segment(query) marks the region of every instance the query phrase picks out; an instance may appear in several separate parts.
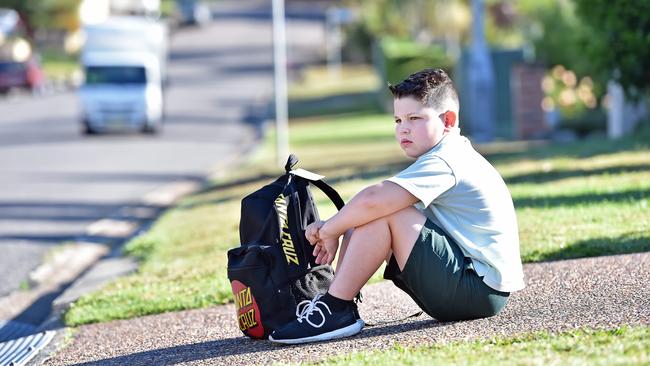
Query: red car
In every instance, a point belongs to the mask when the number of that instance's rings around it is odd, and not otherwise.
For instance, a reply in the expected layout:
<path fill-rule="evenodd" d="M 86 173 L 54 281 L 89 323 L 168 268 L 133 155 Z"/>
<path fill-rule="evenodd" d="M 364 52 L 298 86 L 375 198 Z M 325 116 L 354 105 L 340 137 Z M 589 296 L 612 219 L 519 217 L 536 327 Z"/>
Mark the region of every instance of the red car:
<path fill-rule="evenodd" d="M 44 73 L 42 72 L 38 58 L 32 51 L 23 23 L 15 9 L 0 9 L 0 93 L 5 93 L 14 88 L 22 88 L 30 90 L 37 90 L 43 86 L 44 80 Z"/>
<path fill-rule="evenodd" d="M 44 74 L 38 61 L 33 57 L 32 57 L 26 61 L 22 62 L 0 60 L 0 93 L 3 94 L 7 93 L 11 88 L 19 88 L 34 91 L 39 89 L 43 86 L 44 80 Z"/>

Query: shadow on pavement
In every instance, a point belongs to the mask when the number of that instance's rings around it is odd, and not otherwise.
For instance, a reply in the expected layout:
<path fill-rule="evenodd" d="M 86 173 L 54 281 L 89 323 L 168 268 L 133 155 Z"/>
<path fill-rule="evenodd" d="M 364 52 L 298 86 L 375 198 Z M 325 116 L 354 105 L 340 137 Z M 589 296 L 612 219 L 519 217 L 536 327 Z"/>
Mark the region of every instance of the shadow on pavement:
<path fill-rule="evenodd" d="M 254 8 L 242 10 L 237 10 L 215 9 L 212 14 L 212 19 L 218 21 L 223 19 L 227 20 L 240 19 L 254 20 L 268 22 L 272 17 L 272 9 L 270 5 L 265 6 L 259 6 Z M 290 5 L 285 8 L 285 17 L 289 20 L 297 20 L 324 21 L 326 20 L 326 15 L 323 9 L 322 9 L 317 6 L 313 6 L 309 8 L 305 7 L 293 7 Z"/>
<path fill-rule="evenodd" d="M 215 113 L 210 114 L 206 112 L 202 114 L 192 114 L 170 113 L 166 114 L 165 123 L 166 126 L 176 125 L 186 127 L 190 125 L 198 126 L 202 125 L 206 126 L 234 124 L 239 123 L 234 119 L 221 116 L 214 114 Z"/>
<path fill-rule="evenodd" d="M 157 216 L 162 208 L 157 206 L 133 203 L 119 203 L 113 204 L 78 202 L 32 202 L 11 201 L 7 202 L 0 202 L 0 220 L 43 221 L 70 222 L 90 222 L 108 217 L 120 220 L 138 222 L 151 220 Z M 45 238 L 57 236 L 56 240 L 69 240 L 68 235 L 57 234 L 49 235 L 41 233 L 29 235 L 25 229 L 25 236 L 41 237 Z M 14 233 L 7 235 L 0 234 L 0 239 L 24 235 Z M 78 234 L 72 238 L 79 238 Z"/>
<path fill-rule="evenodd" d="M 34 329 L 35 329 L 47 319 L 51 313 L 54 300 L 59 296 L 70 286 L 72 282 L 68 282 L 59 286 L 58 288 L 42 295 L 27 308 L 10 320 L 12 322 L 34 326 L 30 331 L 23 334 L 17 333 L 11 336 L 4 337 L 0 337 L 0 342 L 3 342 L 32 334 Z M 0 334 L 2 333 L 2 329 L 0 329 Z"/>
<path fill-rule="evenodd" d="M 29 241 L 34 244 L 51 245 L 58 245 L 62 243 L 77 240 L 100 244 L 111 244 L 116 239 L 102 236 L 82 235 L 83 236 L 75 235 L 40 234 L 13 234 L 11 235 L 0 235 L 0 246 L 3 241 Z"/>
<path fill-rule="evenodd" d="M 270 55 L 272 49 L 268 46 L 259 46 L 255 47 L 251 46 L 242 47 L 234 47 L 204 50 L 177 50 L 170 52 L 170 61 L 192 60 L 197 59 L 210 59 L 223 57 L 244 56 L 249 56 L 251 57 L 261 55 Z"/>
<path fill-rule="evenodd" d="M 206 360 L 223 357 L 261 352 L 272 352 L 276 350 L 286 350 L 294 348 L 314 347 L 314 344 L 287 346 L 280 346 L 261 340 L 256 341 L 243 337 L 238 337 L 166 348 L 142 352 L 95 361 L 80 363 L 75 365 L 95 365 L 99 366 L 120 365 L 148 365 L 152 364 L 161 365 L 169 365 L 195 361 Z M 452 323 L 441 323 L 432 319 L 424 320 L 394 325 L 388 325 L 366 328 L 357 336 L 345 339 L 319 343 L 318 344 L 353 341 L 428 328 L 444 326 Z"/>
<path fill-rule="evenodd" d="M 17 224 L 13 229 L 0 231 L 0 251 L 12 248 L 25 242 L 37 246 L 44 247 L 43 253 L 50 247 L 56 247 L 66 242 L 89 243 L 101 244 L 115 249 L 138 234 L 140 230 L 150 224 L 166 209 L 162 206 L 139 204 L 113 204 L 70 202 L 0 202 L 0 220 L 15 220 Z M 24 308 L 19 308 L 20 312 L 9 321 L 37 326 L 46 321 L 52 312 L 54 301 L 68 288 L 74 283 L 76 279 L 47 280 L 43 283 L 34 283 L 30 289 L 21 296 L 14 275 L 8 278 L 0 277 L 0 291 L 29 299 Z M 106 218 L 134 225 L 126 229 L 112 232 L 110 228 L 98 225 L 96 229 L 81 229 L 79 226 Z M 47 226 L 36 230 L 31 223 L 37 226 L 42 222 L 69 222 L 75 224 L 66 232 L 50 232 Z M 65 268 L 64 272 L 73 270 L 68 260 L 53 263 L 55 272 Z M 5 253 L 5 260 L 20 260 L 20 253 Z M 77 279 L 90 269 L 78 268 L 79 273 L 74 273 Z M 102 257 L 110 256 L 110 252 Z M 31 267 L 23 270 L 31 271 Z M 23 276 L 27 277 L 28 271 Z"/>

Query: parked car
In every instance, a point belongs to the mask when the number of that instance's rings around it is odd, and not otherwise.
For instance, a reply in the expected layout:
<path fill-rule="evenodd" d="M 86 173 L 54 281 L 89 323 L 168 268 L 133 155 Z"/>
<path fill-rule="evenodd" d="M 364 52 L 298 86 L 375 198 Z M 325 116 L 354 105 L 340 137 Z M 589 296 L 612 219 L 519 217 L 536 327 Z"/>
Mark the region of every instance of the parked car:
<path fill-rule="evenodd" d="M 6 94 L 13 88 L 28 90 L 32 92 L 36 92 L 40 90 L 44 87 L 45 78 L 41 66 L 36 57 L 31 57 L 26 61 L 21 62 L 13 61 L 6 61 L 0 60 L 0 94 Z"/>
<path fill-rule="evenodd" d="M 23 25 L 17 12 L 11 9 L 0 9 L 0 93 L 4 94 L 13 88 L 21 88 L 33 91 L 38 90 L 43 87 L 44 81 L 44 74 L 41 67 L 38 56 L 34 54 L 32 47 L 28 39 Z"/>

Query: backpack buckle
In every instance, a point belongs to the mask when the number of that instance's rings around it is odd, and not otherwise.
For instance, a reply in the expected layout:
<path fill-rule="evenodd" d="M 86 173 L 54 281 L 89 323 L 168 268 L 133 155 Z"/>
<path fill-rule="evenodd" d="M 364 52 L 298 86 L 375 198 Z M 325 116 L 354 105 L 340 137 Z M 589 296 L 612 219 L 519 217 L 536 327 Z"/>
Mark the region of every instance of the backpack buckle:
<path fill-rule="evenodd" d="M 287 174 L 288 173 L 289 173 L 296 164 L 297 166 L 297 164 L 299 160 L 295 154 L 290 154 L 288 158 L 284 168 Z"/>

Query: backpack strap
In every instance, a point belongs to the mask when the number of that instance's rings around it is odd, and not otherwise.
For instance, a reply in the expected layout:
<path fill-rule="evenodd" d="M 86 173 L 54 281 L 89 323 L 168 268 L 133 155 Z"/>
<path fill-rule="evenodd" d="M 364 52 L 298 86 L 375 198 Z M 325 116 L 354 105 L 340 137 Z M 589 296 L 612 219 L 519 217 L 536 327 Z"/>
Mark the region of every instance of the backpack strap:
<path fill-rule="evenodd" d="M 335 205 L 338 210 L 342 209 L 345 203 L 336 190 L 324 181 L 322 180 L 324 176 L 316 174 L 312 172 L 302 169 L 296 169 L 289 172 L 289 173 L 300 177 L 308 181 L 320 189 Z"/>
<path fill-rule="evenodd" d="M 297 164 L 297 157 L 293 154 L 291 154 L 284 169 L 289 173 L 300 177 L 308 181 L 320 189 L 335 205 L 339 211 L 344 207 L 345 203 L 336 190 L 323 180 L 324 176 L 311 172 L 301 168 L 293 170 L 289 169 Z M 355 302 L 361 302 L 362 296 L 361 291 L 355 297 Z M 418 316 L 422 313 L 418 314 L 415 314 L 408 317 Z"/>
<path fill-rule="evenodd" d="M 311 172 L 301 168 L 297 169 L 293 169 L 297 164 L 299 160 L 295 154 L 290 154 L 284 167 L 287 174 L 293 174 L 309 181 L 317 187 L 334 203 L 338 210 L 342 209 L 344 205 L 344 202 L 336 190 L 322 180 L 324 176 Z"/>

